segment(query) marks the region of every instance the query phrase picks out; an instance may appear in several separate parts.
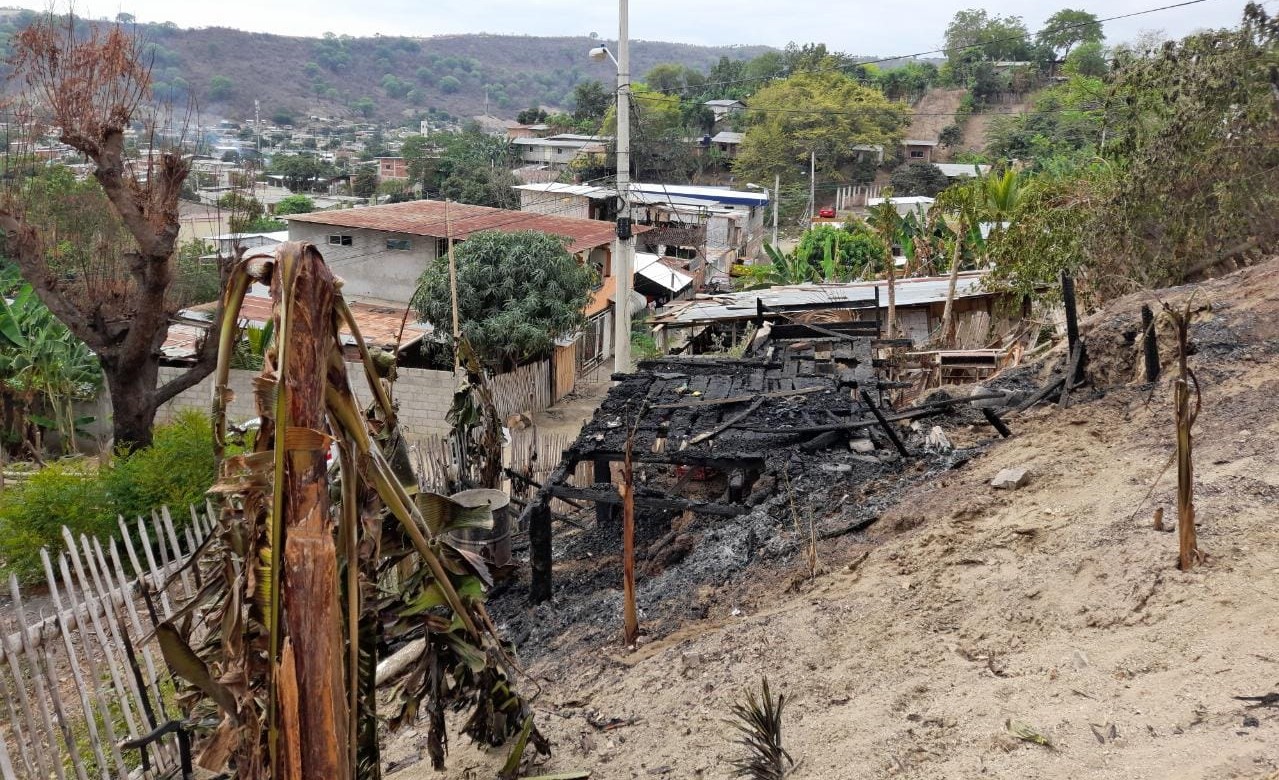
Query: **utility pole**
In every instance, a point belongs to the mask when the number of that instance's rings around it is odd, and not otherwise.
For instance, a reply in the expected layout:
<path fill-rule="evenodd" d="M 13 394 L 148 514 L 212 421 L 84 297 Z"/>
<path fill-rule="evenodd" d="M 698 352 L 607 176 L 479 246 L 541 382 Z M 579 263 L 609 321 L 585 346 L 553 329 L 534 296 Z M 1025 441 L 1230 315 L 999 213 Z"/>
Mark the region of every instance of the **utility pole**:
<path fill-rule="evenodd" d="M 631 371 L 630 332 L 631 328 L 630 301 L 634 263 L 634 247 L 629 204 L 630 164 L 630 67 L 628 9 L 628 0 L 619 0 L 618 79 L 617 97 L 616 164 L 616 185 L 619 197 L 619 210 L 614 248 L 614 273 L 616 277 L 614 321 L 614 372 L 625 373 Z"/>
<path fill-rule="evenodd" d="M 817 216 L 815 201 L 815 151 L 810 152 L 810 183 L 809 216 L 810 220 Z"/>
<path fill-rule="evenodd" d="M 778 216 L 780 200 L 780 174 L 775 174 L 775 183 L 773 195 L 772 234 L 772 245 L 776 248 L 778 240 Z"/>

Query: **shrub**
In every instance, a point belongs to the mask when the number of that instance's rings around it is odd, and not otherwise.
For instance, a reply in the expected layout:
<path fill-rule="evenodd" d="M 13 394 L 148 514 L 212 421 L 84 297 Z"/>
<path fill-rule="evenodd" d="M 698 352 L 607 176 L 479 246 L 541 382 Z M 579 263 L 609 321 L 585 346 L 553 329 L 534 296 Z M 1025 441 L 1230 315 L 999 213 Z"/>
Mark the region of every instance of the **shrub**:
<path fill-rule="evenodd" d="M 34 473 L 23 482 L 0 491 L 0 570 L 15 573 L 23 580 L 39 579 L 43 571 L 38 549 L 43 545 L 55 552 L 64 548 L 60 529 L 65 524 L 75 536 L 84 534 L 105 539 L 116 535 L 118 517 L 148 516 L 152 510 L 166 504 L 174 509 L 174 521 L 181 524 L 187 516 L 186 506 L 203 502 L 205 493 L 215 480 L 216 470 L 212 446 L 212 432 L 209 418 L 201 412 L 189 410 L 180 414 L 173 422 L 155 427 L 153 444 L 128 456 L 119 455 L 111 465 L 98 468 L 94 462 L 82 459 L 55 462 Z"/>
<path fill-rule="evenodd" d="M 65 524 L 75 535 L 110 536 L 117 520 L 111 508 L 108 492 L 94 465 L 84 459 L 54 462 L 34 473 L 23 482 L 0 492 L 0 556 L 5 568 L 25 580 L 36 579 L 43 570 L 38 549 L 44 545 L 54 549 L 62 549 L 61 527 Z"/>
<path fill-rule="evenodd" d="M 103 472 L 103 478 L 108 484 L 115 513 L 130 518 L 149 514 L 152 509 L 163 505 L 184 509 L 187 505 L 203 503 L 205 493 L 215 480 L 216 468 L 212 444 L 212 428 L 208 415 L 194 410 L 185 410 L 173 422 L 156 427 L 152 445 L 126 457 L 118 458 L 111 468 Z"/>

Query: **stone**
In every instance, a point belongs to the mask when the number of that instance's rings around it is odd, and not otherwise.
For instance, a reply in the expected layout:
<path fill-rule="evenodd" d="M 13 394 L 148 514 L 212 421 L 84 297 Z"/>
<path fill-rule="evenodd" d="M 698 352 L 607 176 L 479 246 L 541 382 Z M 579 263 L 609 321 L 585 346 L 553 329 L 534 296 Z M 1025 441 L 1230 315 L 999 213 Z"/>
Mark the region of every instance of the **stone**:
<path fill-rule="evenodd" d="M 1028 468 L 1024 467 L 1014 467 L 1005 469 L 1000 471 L 991 482 L 992 488 L 999 489 L 1014 490 L 1024 486 L 1029 483 L 1031 474 Z"/>
<path fill-rule="evenodd" d="M 874 452 L 876 448 L 874 442 L 869 438 L 858 438 L 849 441 L 849 449 L 854 452 L 862 454 L 868 454 Z"/>
<path fill-rule="evenodd" d="M 821 470 L 828 473 L 835 473 L 840 474 L 845 473 L 849 473 L 853 470 L 851 464 L 842 463 L 844 464 L 821 464 Z"/>

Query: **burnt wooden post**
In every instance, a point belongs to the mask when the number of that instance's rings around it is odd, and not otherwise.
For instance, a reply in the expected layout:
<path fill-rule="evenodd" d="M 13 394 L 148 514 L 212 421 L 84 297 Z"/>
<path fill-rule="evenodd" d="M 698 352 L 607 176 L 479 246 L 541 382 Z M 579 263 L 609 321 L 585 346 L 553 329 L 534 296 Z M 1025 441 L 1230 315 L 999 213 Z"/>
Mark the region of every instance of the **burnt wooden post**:
<path fill-rule="evenodd" d="M 1145 378 L 1147 382 L 1156 382 L 1160 373 L 1160 364 L 1153 312 L 1149 306 L 1143 304 L 1141 311 L 1145 372 Z"/>
<path fill-rule="evenodd" d="M 1080 349 L 1080 357 L 1068 375 L 1067 390 L 1071 383 L 1080 382 L 1083 377 L 1083 369 L 1086 359 L 1080 341 L 1077 306 L 1074 282 L 1073 278 L 1063 271 L 1061 279 L 1063 301 L 1065 309 L 1068 344 L 1067 355 L 1074 355 L 1077 345 Z"/>
<path fill-rule="evenodd" d="M 1009 438 L 1012 434 L 1008 427 L 995 411 L 989 408 L 983 407 L 981 410 L 987 420 L 1003 438 Z"/>
<path fill-rule="evenodd" d="M 889 422 L 884 416 L 869 394 L 865 390 L 861 390 L 860 394 L 863 400 L 869 408 L 879 424 L 902 457 L 905 458 L 909 457 L 909 452 L 899 438 Z"/>
<path fill-rule="evenodd" d="M 535 604 L 550 601 L 552 594 L 552 518 L 548 495 L 545 501 L 538 497 L 531 506 L 531 515 L 529 525 L 531 582 L 530 587 L 530 601 Z"/>
<path fill-rule="evenodd" d="M 608 459 L 598 457 L 593 460 L 593 480 L 594 484 L 612 483 L 612 472 L 611 463 Z M 612 506 L 604 503 L 597 503 L 595 508 L 597 525 L 603 525 L 611 520 L 613 512 Z"/>

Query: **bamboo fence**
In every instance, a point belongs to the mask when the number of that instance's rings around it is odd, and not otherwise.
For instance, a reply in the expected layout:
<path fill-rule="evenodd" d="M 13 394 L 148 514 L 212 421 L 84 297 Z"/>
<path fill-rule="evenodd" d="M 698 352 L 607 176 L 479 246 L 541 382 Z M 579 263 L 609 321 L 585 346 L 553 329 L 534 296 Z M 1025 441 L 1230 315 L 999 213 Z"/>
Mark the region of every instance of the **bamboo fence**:
<path fill-rule="evenodd" d="M 185 565 L 213 531 L 215 514 L 208 505 L 190 508 L 190 523 L 175 523 L 168 507 L 131 522 L 119 518 L 120 537 L 104 540 L 81 535 L 78 539 L 64 527 L 65 552 L 39 551 L 44 565 L 43 593 L 32 587 L 25 595 L 15 575 L 6 584 L 11 607 L 0 614 L 0 737 L 0 777 L 67 780 L 160 777 L 177 766 L 177 746 L 172 735 L 148 749 L 151 772 L 142 772 L 140 752 L 123 753 L 119 746 L 181 716 L 174 703 L 174 685 L 154 637 L 154 627 L 174 614 L 174 607 L 194 595 L 201 585 L 197 569 Z"/>

